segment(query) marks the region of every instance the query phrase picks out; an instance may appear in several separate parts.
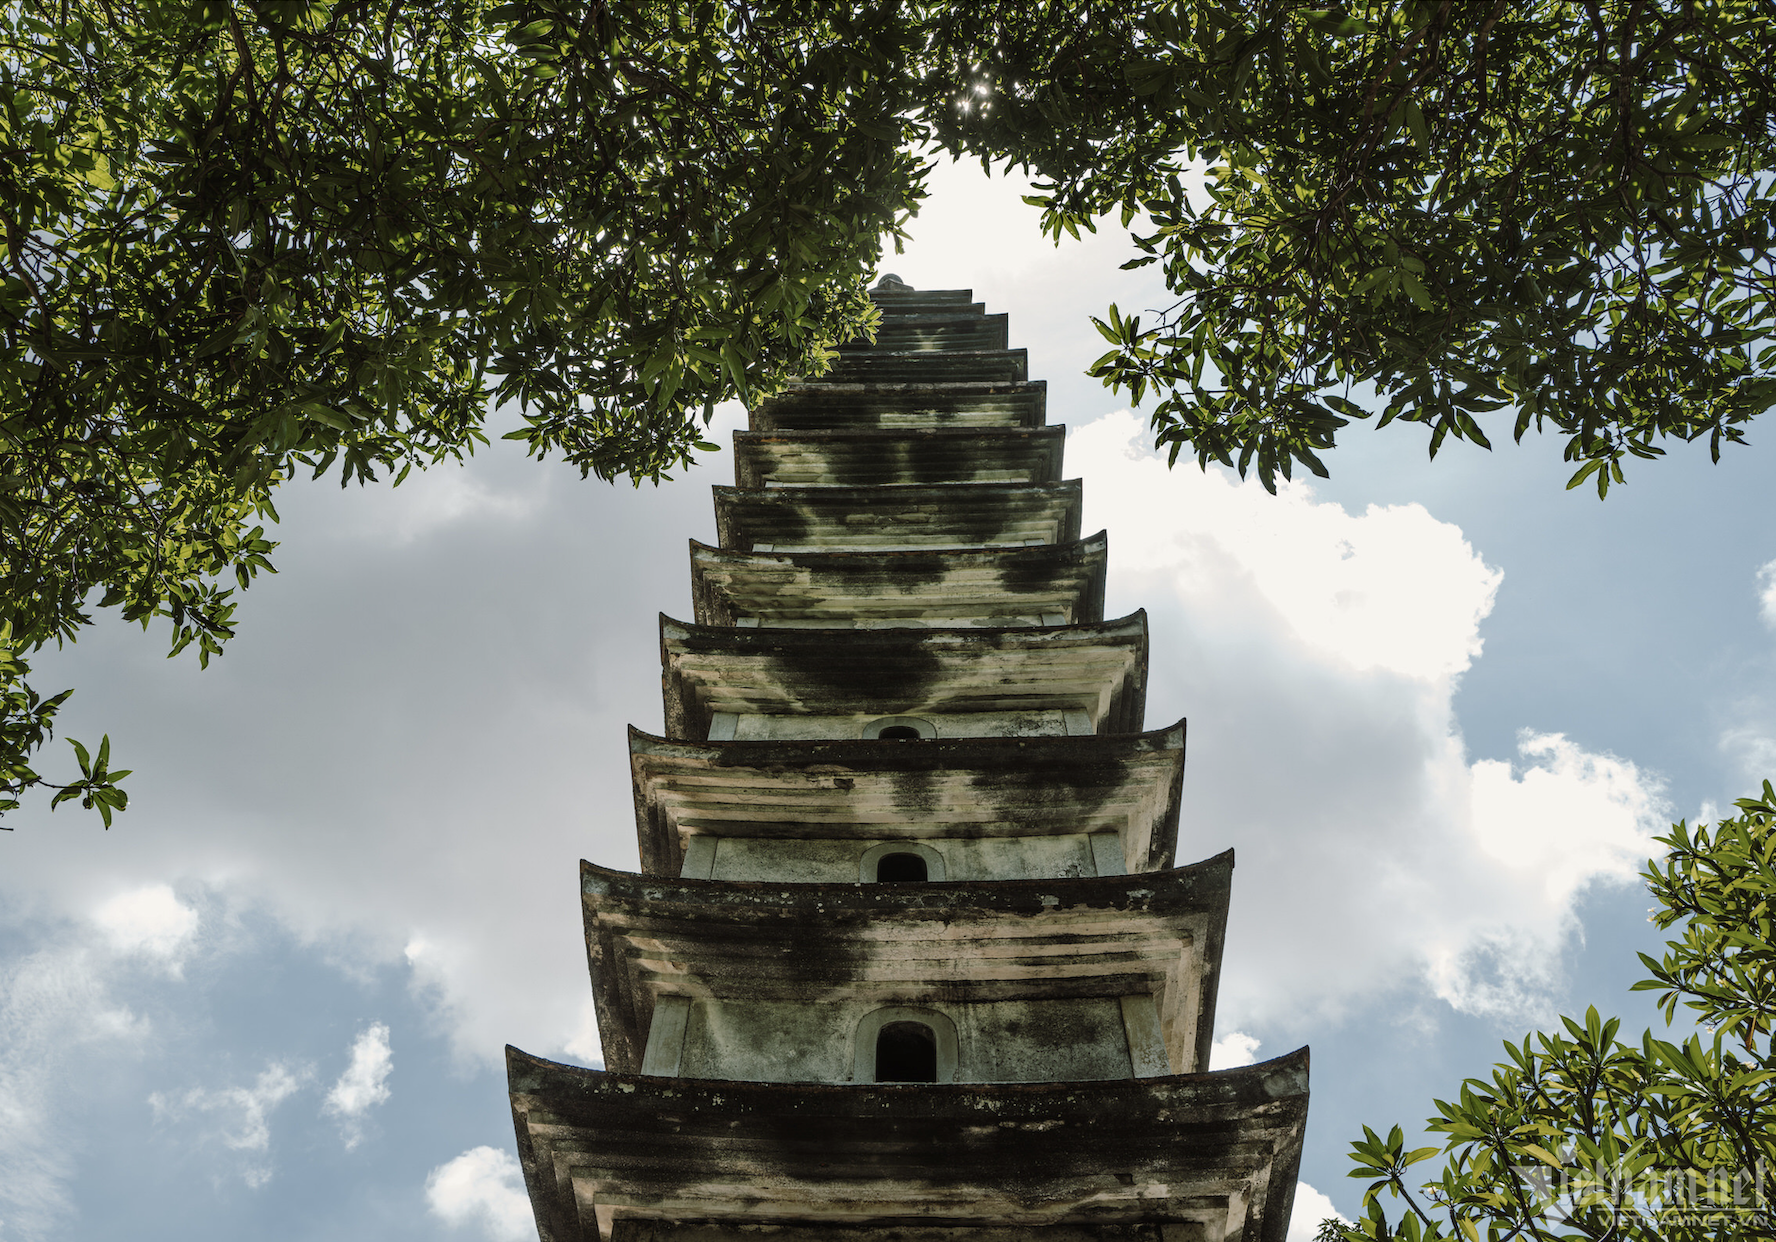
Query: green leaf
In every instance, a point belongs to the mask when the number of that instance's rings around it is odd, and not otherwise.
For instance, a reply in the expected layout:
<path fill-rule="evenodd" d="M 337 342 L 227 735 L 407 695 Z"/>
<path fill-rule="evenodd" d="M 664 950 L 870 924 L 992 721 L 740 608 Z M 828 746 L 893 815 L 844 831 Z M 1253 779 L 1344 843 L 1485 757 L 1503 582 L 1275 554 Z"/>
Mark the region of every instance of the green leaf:
<path fill-rule="evenodd" d="M 1551 1166 L 1557 1169 L 1565 1167 L 1560 1159 L 1542 1147 L 1532 1144 L 1521 1144 L 1518 1149 Z"/>

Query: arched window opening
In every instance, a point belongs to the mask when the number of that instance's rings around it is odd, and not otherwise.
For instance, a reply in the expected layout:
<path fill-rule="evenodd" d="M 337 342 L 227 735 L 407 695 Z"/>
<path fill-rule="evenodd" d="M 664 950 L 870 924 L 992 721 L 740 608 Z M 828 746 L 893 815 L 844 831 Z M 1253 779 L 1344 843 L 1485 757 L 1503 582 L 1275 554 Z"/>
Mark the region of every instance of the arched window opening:
<path fill-rule="evenodd" d="M 894 1021 L 883 1026 L 877 1035 L 875 1063 L 877 1082 L 932 1083 L 937 1082 L 937 1042 L 933 1030 L 924 1023 L 912 1021 Z"/>
<path fill-rule="evenodd" d="M 948 879 L 945 859 L 942 853 L 923 842 L 900 839 L 877 843 L 863 851 L 859 859 L 859 880 L 863 883 L 904 883 L 939 882 Z"/>
<path fill-rule="evenodd" d="M 876 861 L 876 881 L 882 883 L 923 883 L 929 879 L 927 860 L 916 853 L 901 852 L 885 854 Z"/>
<path fill-rule="evenodd" d="M 906 716 L 891 716 L 870 721 L 861 728 L 860 736 L 865 739 L 898 740 L 915 740 L 935 738 L 937 731 L 932 722 L 921 718 Z"/>
<path fill-rule="evenodd" d="M 854 1032 L 854 1082 L 916 1082 L 949 1083 L 957 1080 L 959 1063 L 957 1034 L 953 1020 L 940 1010 L 908 1006 L 887 1006 L 862 1016 Z"/>

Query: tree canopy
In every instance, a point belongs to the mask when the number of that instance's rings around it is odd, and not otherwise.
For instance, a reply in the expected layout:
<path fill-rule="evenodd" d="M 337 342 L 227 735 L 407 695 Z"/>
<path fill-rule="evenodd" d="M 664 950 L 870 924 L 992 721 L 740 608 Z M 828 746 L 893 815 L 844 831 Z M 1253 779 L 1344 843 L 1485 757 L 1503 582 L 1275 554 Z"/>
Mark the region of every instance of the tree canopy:
<path fill-rule="evenodd" d="M 1564 1018 L 1561 1030 L 1505 1044 L 1507 1059 L 1486 1079 L 1468 1079 L 1450 1101 L 1438 1100 L 1427 1129 L 1447 1136 L 1446 1146 L 1408 1150 L 1398 1126 L 1384 1138 L 1371 1129 L 1352 1148 L 1352 1177 L 1367 1181 L 1362 1216 L 1353 1226 L 1327 1221 L 1320 1235 L 1329 1242 L 1436 1239 L 1499 1242 L 1509 1239 L 1609 1239 L 1621 1242 L 1695 1242 L 1776 1236 L 1776 935 L 1771 914 L 1776 895 L 1776 790 L 1768 781 L 1759 796 L 1737 802 L 1739 814 L 1709 827 L 1677 823 L 1662 841 L 1670 851 L 1642 873 L 1656 901 L 1654 922 L 1679 931 L 1660 959 L 1640 955 L 1650 975 L 1634 989 L 1655 991 L 1667 1021 L 1699 1026 L 1698 1032 L 1668 1040 L 1648 1030 L 1633 1044 L 1619 1040 L 1620 1021 L 1589 1009 L 1582 1020 Z M 1441 1176 L 1415 1189 L 1407 1183 L 1410 1166 L 1442 1156 Z M 1404 1203 L 1397 1218 L 1387 1212 L 1394 1199 Z"/>
<path fill-rule="evenodd" d="M 1258 473 L 1268 487 L 1299 463 L 1323 475 L 1321 456 L 1353 418 L 1427 424 L 1432 454 L 1449 437 L 1488 443 L 1476 415 L 1508 410 L 1519 438 L 1533 428 L 1564 434 L 1575 486 L 1590 479 L 1602 495 L 1628 459 L 1660 456 L 1662 439 L 1707 440 L 1715 456 L 1776 400 L 1776 344 L 1769 339 L 1776 291 L 1776 13 L 1767 0 L 1365 0 L 1329 7 L 1317 0 L 1242 2 L 1137 3 L 1122 18 L 1104 14 L 1051 54 L 1035 16 L 1017 38 L 998 38 L 976 74 L 989 109 L 955 116 L 943 141 L 987 156 L 1010 153 L 1046 178 L 1035 201 L 1057 239 L 1116 211 L 1177 300 L 1154 318 L 1111 310 L 1098 325 L 1114 346 L 1093 372 L 1138 400 L 1150 393 L 1158 443 Z"/>
<path fill-rule="evenodd" d="M 0 811 L 41 778 L 29 765 L 65 695 L 42 698 L 26 683 L 28 651 L 74 637 L 96 607 L 172 623 L 174 652 L 193 645 L 206 661 L 230 634 L 235 592 L 266 568 L 275 485 L 301 472 L 361 481 L 460 456 L 480 443 L 489 402 L 515 402 L 526 417 L 515 438 L 598 476 L 658 480 L 691 457 L 714 402 L 821 368 L 831 346 L 874 323 L 864 281 L 918 194 L 922 167 L 904 147 L 885 43 L 858 38 L 842 8 L 795 0 L 746 5 L 457 0 L 14 0 L 0 8 L 0 220 L 6 232 L 0 299 Z M 59 792 L 110 812 L 124 800 L 101 762 Z"/>

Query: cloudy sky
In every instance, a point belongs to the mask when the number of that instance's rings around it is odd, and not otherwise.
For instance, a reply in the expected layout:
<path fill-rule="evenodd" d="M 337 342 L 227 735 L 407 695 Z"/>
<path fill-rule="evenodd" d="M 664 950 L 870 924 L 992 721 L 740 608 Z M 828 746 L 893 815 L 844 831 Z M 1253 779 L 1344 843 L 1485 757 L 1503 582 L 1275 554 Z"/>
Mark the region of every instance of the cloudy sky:
<path fill-rule="evenodd" d="M 209 670 L 164 658 L 164 636 L 106 624 L 37 665 L 43 689 L 80 688 L 63 716 L 68 736 L 110 735 L 134 801 L 109 834 L 77 810 L 17 813 L 0 839 L 0 1242 L 128 1235 L 139 1239 L 534 1238 L 516 1174 L 501 1047 L 597 1064 L 576 897 L 576 860 L 636 865 L 622 728 L 660 728 L 656 612 L 689 616 L 687 538 L 714 539 L 709 485 L 731 481 L 725 453 L 660 490 L 586 482 L 498 443 L 473 463 L 386 488 L 293 487 L 284 499 L 278 574 L 248 593 L 240 636 Z M 1776 450 L 1675 451 L 1604 501 L 1566 491 L 1558 444 L 1449 449 L 1430 465 L 1417 429 L 1361 430 L 1330 458 L 1334 478 L 1269 494 L 1222 471 L 1168 470 L 1144 448 L 1143 419 L 1080 372 L 1103 348 L 1086 315 L 1159 304 L 1149 271 L 1119 272 L 1128 244 L 1113 233 L 1052 249 L 1014 184 L 945 166 L 907 253 L 884 263 L 916 287 L 973 287 L 1050 384 L 1050 420 L 1069 424 L 1068 474 L 1085 480 L 1087 530 L 1110 529 L 1110 615 L 1146 606 L 1154 622 L 1149 725 L 1190 718 L 1181 860 L 1239 850 L 1219 1026 L 1224 1065 L 1313 1045 L 1315 1090 L 1297 1232 L 1331 1209 L 1356 1209 L 1342 1151 L 1363 1125 L 1414 1124 L 1512 1035 L 1591 1002 L 1646 1025 L 1633 950 L 1658 944 L 1634 872 L 1669 819 L 1709 814 L 1776 772 Z"/>

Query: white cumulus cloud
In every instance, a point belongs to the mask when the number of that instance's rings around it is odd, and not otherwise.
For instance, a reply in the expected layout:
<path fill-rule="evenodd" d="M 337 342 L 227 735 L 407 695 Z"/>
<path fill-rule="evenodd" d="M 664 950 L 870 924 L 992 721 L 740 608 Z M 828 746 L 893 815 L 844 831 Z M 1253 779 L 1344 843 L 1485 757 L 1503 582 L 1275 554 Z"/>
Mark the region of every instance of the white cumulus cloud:
<path fill-rule="evenodd" d="M 199 921 L 196 910 L 180 902 L 168 883 L 152 883 L 121 893 L 102 904 L 94 913 L 94 919 L 116 947 L 125 952 L 139 953 L 175 962 L 195 934 Z"/>
<path fill-rule="evenodd" d="M 1230 1030 L 1214 1039 L 1211 1046 L 1208 1069 L 1215 1070 L 1236 1068 L 1255 1064 L 1260 1043 L 1258 1039 L 1237 1030 Z"/>
<path fill-rule="evenodd" d="M 1776 558 L 1760 566 L 1756 578 L 1759 592 L 1760 614 L 1762 619 L 1767 626 L 1776 629 Z"/>
<path fill-rule="evenodd" d="M 161 884 L 212 894 L 191 944 L 239 916 L 265 917 L 325 958 L 353 970 L 403 963 L 419 999 L 469 1067 L 487 1063 L 508 1041 L 544 1054 L 596 1055 L 581 1012 L 588 992 L 575 876 L 578 858 L 635 866 L 634 820 L 602 813 L 611 798 L 629 798 L 624 726 L 660 727 L 656 616 L 662 608 L 689 615 L 686 537 L 712 534 L 711 475 L 663 489 L 549 484 L 554 471 L 497 442 L 465 468 L 441 467 L 396 489 L 293 485 L 280 499 L 278 575 L 254 586 L 250 638 L 203 674 L 126 626 L 101 624 L 39 665 L 40 676 L 82 688 L 61 719 L 69 734 L 109 732 L 134 769 L 128 835 L 109 837 L 100 878 L 90 843 L 57 828 L 66 822 L 20 813 L 16 867 L 0 877 L 0 899 L 86 919 L 114 894 Z M 531 767 L 575 777 L 514 782 L 485 774 Z M 718 415 L 717 440 L 738 419 Z M 110 913 L 124 935 L 123 905 Z"/>
<path fill-rule="evenodd" d="M 1560 734 L 1541 734 L 1525 729 L 1519 735 L 1520 772 L 1504 761 L 1482 761 L 1474 764 L 1472 797 L 1476 836 L 1486 854 L 1535 878 L 1551 901 L 1563 902 L 1590 880 L 1603 877 L 1632 881 L 1652 844 L 1645 828 L 1666 811 L 1654 783 L 1632 763 L 1615 757 L 1586 752 Z"/>
<path fill-rule="evenodd" d="M 247 1086 L 216 1088 L 195 1087 L 176 1094 L 154 1092 L 148 1099 L 159 1120 L 174 1124 L 207 1119 L 210 1126 L 200 1133 L 199 1142 L 215 1142 L 246 1157 L 239 1171 L 249 1187 L 263 1187 L 273 1176 L 272 1164 L 266 1159 L 271 1147 L 271 1113 L 312 1079 L 310 1067 L 273 1061 Z"/>
<path fill-rule="evenodd" d="M 1334 1217 L 1349 1223 L 1334 1207 L 1329 1197 L 1304 1182 L 1298 1182 L 1289 1229 L 1286 1242 L 1312 1242 L 1322 1221 Z"/>
<path fill-rule="evenodd" d="M 1078 429 L 1068 441 L 1068 465 L 1087 479 L 1088 526 L 1111 531 L 1113 573 L 1139 581 L 1150 573 L 1170 577 L 1191 602 L 1226 604 L 1234 593 L 1267 621 L 1267 637 L 1324 662 L 1430 681 L 1456 676 L 1481 652 L 1478 624 L 1491 610 L 1502 572 L 1485 564 L 1453 525 L 1435 520 L 1420 505 L 1374 506 L 1358 515 L 1315 500 L 1310 486 L 1284 482 L 1276 495 L 1219 469 L 1204 474 L 1187 462 L 1172 471 L 1147 446 L 1147 431 L 1135 415 L 1123 410 Z"/>
<path fill-rule="evenodd" d="M 112 956 L 72 938 L 11 960 L 0 960 L 0 1220 L 6 1224 L 0 1238 L 50 1236 L 73 1208 L 65 1187 L 78 1169 L 78 1145 L 70 1130 L 82 1117 L 83 1093 L 92 1079 L 90 1059 L 101 1054 L 108 1058 L 140 1052 L 152 1033 L 148 1022 L 117 1001 L 111 991 Z"/>
<path fill-rule="evenodd" d="M 1507 916 L 1488 925 L 1484 919 L 1467 918 L 1425 943 L 1435 992 L 1460 1009 L 1506 1016 L 1536 1009 L 1538 999 L 1558 983 L 1544 969 L 1562 937 L 1573 930 L 1573 903 L 1590 883 L 1634 884 L 1642 862 L 1660 850 L 1652 834 L 1670 818 L 1659 780 L 1616 756 L 1588 753 L 1561 735 L 1522 730 L 1518 742 L 1519 764 L 1487 760 L 1472 764 L 1469 797 L 1473 840 L 1491 865 L 1485 875 L 1500 893 Z"/>
<path fill-rule="evenodd" d="M 342 1133 L 348 1150 L 356 1146 L 362 1139 L 362 1122 L 370 1109 L 387 1101 L 391 1093 L 386 1081 L 392 1070 L 392 1052 L 389 1040 L 390 1030 L 384 1023 L 375 1023 L 359 1034 L 352 1046 L 350 1063 L 327 1094 L 322 1111 L 340 1120 Z"/>
<path fill-rule="evenodd" d="M 1468 757 L 1452 705 L 1460 677 L 1482 651 L 1481 629 L 1503 577 L 1451 526 L 1415 504 L 1348 512 L 1299 483 L 1283 483 L 1275 497 L 1221 469 L 1168 468 L 1147 446 L 1144 424 L 1126 410 L 1083 426 L 1068 439 L 1068 470 L 1086 478 L 1087 528 L 1111 530 L 1110 611 L 1149 607 L 1153 627 L 1148 724 L 1188 716 L 1190 753 L 1178 860 L 1195 861 L 1233 845 L 1238 861 L 1219 1011 L 1224 1024 L 1248 1030 L 1273 1024 L 1303 1036 L 1392 990 L 1438 998 L 1461 1011 L 1514 1019 L 1542 1016 L 1562 984 L 1550 966 L 1576 928 L 1573 903 L 1589 884 L 1630 883 L 1666 813 L 1658 780 L 1627 761 L 1592 752 L 1562 734 L 1525 732 L 1511 761 Z"/>
<path fill-rule="evenodd" d="M 1722 731 L 1718 740 L 1721 750 L 1733 760 L 1746 784 L 1746 793 L 1757 789 L 1763 780 L 1776 778 L 1776 728 L 1773 724 L 1770 704 L 1752 696 L 1740 702 L 1736 713 L 1744 718 Z M 1776 558 L 1760 566 L 1755 577 L 1761 618 L 1766 627 L 1776 631 Z"/>
<path fill-rule="evenodd" d="M 1741 725 L 1724 730 L 1719 738 L 1721 750 L 1734 759 L 1746 783 L 1747 793 L 1756 790 L 1763 780 L 1776 778 L 1776 741 L 1765 728 L 1754 725 Z"/>
<path fill-rule="evenodd" d="M 523 1242 L 536 1237 L 531 1205 L 523 1186 L 521 1168 L 512 1154 L 487 1146 L 477 1146 L 432 1170 L 427 1179 L 425 1193 L 429 1211 L 450 1226 L 476 1229 L 492 1242 Z"/>
<path fill-rule="evenodd" d="M 546 476 L 514 488 L 500 487 L 452 465 L 415 472 L 396 489 L 369 488 L 355 498 L 355 537 L 399 548 L 440 534 L 452 527 L 490 520 L 504 523 L 521 522 L 533 516 L 544 502 L 548 481 Z"/>
<path fill-rule="evenodd" d="M 566 1055 L 593 1066 L 602 1066 L 602 1051 L 597 1024 L 596 1008 L 590 996 L 586 996 L 581 1003 L 580 1020 L 575 1033 L 565 1042 L 563 1050 Z"/>

